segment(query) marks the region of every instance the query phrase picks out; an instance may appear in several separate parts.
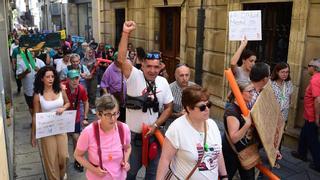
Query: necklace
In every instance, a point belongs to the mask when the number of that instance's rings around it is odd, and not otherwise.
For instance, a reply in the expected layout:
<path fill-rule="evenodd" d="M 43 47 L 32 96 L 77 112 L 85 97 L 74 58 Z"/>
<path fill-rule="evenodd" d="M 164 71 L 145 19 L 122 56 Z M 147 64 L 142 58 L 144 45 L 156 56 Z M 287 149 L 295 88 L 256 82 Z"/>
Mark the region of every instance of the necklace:
<path fill-rule="evenodd" d="M 110 144 L 111 144 L 111 149 L 108 155 L 108 160 L 111 161 L 113 160 L 113 154 L 112 156 L 113 151 L 113 147 L 115 146 L 114 140 L 115 132 L 115 128 L 113 128 L 113 132 L 111 133 L 113 133 L 112 138 L 111 142 L 112 141 Z"/>
<path fill-rule="evenodd" d="M 194 128 L 199 134 L 201 139 L 202 142 L 202 138 L 203 138 L 203 147 L 204 151 L 207 152 L 209 148 L 209 147 L 206 141 L 207 139 L 207 124 L 205 120 L 204 125 L 204 137 L 203 137 L 202 136 L 203 132 L 201 132 Z M 193 123 L 189 117 L 190 116 L 186 115 L 187 120 L 192 124 L 190 125 L 194 127 Z"/>

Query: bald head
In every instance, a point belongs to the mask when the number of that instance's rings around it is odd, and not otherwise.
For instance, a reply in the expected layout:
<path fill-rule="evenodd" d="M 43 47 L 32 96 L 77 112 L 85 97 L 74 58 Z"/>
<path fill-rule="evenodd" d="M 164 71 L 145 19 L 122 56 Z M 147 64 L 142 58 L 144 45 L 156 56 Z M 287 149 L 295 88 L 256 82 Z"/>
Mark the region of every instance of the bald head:
<path fill-rule="evenodd" d="M 184 87 L 188 86 L 188 82 L 190 78 L 190 68 L 185 65 L 180 65 L 182 66 L 177 67 L 175 71 L 175 78 L 177 82 L 180 87 Z"/>

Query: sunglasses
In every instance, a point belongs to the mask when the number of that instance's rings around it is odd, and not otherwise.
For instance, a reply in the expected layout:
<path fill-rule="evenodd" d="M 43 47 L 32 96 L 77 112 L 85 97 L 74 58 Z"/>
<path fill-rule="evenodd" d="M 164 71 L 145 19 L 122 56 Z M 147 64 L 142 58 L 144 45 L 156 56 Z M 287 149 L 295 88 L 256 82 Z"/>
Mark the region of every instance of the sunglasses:
<path fill-rule="evenodd" d="M 314 67 L 316 66 L 312 65 L 308 64 L 308 67 Z"/>
<path fill-rule="evenodd" d="M 108 51 L 108 53 L 113 53 L 113 51 Z"/>
<path fill-rule="evenodd" d="M 120 112 L 118 111 L 119 112 L 111 113 L 101 113 L 102 115 L 108 118 L 112 118 L 113 117 L 118 118 L 120 116 Z"/>
<path fill-rule="evenodd" d="M 206 106 L 207 107 L 210 109 L 212 105 L 212 102 L 208 101 L 206 104 L 202 104 L 194 107 L 198 107 L 201 112 L 205 111 L 206 110 Z"/>
<path fill-rule="evenodd" d="M 157 59 L 157 60 L 161 59 L 161 57 L 160 53 L 147 53 L 146 58 L 147 59 Z"/>

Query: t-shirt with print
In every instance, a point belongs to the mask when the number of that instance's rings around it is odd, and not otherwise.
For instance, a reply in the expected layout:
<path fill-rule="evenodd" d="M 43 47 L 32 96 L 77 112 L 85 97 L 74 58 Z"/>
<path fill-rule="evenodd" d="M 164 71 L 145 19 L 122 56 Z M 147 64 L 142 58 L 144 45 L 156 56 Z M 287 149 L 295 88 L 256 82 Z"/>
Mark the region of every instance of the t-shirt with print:
<path fill-rule="evenodd" d="M 204 151 L 204 132 L 201 133 L 194 129 L 186 118 L 185 114 L 174 121 L 169 127 L 165 135 L 166 137 L 177 151 L 175 156 L 171 162 L 170 167 L 176 177 L 180 179 L 185 179 L 197 163 L 198 159 L 204 156 L 193 175 L 191 176 L 190 180 L 207 179 L 218 179 L 218 157 L 222 152 L 221 137 L 220 132 L 215 122 L 211 118 L 206 121 L 208 126 L 207 133 L 207 138 L 206 143 L 208 146 L 208 151 Z"/>
<path fill-rule="evenodd" d="M 28 65 L 29 66 L 30 72 L 24 76 L 21 81 L 22 83 L 24 94 L 28 96 L 33 96 L 33 90 L 34 86 L 33 85 L 36 73 L 34 69 L 31 67 L 30 62 L 27 66 L 24 62 L 19 53 L 17 56 L 17 68 L 16 72 L 17 76 L 18 76 L 23 73 L 28 69 Z M 40 69 L 41 68 L 45 66 L 44 62 L 41 60 L 37 58 L 35 58 L 35 66 Z"/>
<path fill-rule="evenodd" d="M 129 126 L 130 130 L 136 133 L 142 133 L 142 122 L 148 125 L 152 125 L 156 121 L 158 117 L 159 112 L 153 112 L 153 110 L 149 109 L 144 113 L 141 109 L 137 110 L 130 109 L 126 108 L 126 122 Z M 143 72 L 132 66 L 132 70 L 130 75 L 126 82 L 127 84 L 127 93 L 129 96 L 136 97 L 144 95 L 147 91 L 147 84 L 144 77 Z M 168 104 L 173 101 L 173 97 L 168 83 L 166 79 L 158 75 L 155 80 L 156 92 L 156 96 L 158 100 L 159 104 L 159 110 L 164 104 Z M 153 92 L 149 92 L 149 97 L 154 98 Z"/>
<path fill-rule="evenodd" d="M 103 168 L 107 170 L 106 176 L 101 177 L 88 170 L 86 172 L 86 176 L 88 180 L 108 180 L 112 179 L 119 180 L 125 180 L 127 173 L 121 165 L 122 159 L 123 158 L 122 151 L 122 146 L 119 134 L 118 129 L 115 128 L 109 132 L 105 133 L 100 126 L 101 120 L 98 120 L 99 126 L 101 153 L 103 164 Z M 77 150 L 84 151 L 88 153 L 88 161 L 95 165 L 99 165 L 98 147 L 95 139 L 94 128 L 93 123 L 92 123 L 84 129 L 81 133 L 77 143 Z M 131 140 L 130 130 L 126 124 L 122 123 L 124 132 L 124 146 L 129 145 Z M 108 158 L 111 156 L 113 158 Z"/>
<path fill-rule="evenodd" d="M 80 83 L 78 86 L 74 91 L 72 94 L 69 84 L 68 80 L 67 82 L 63 83 L 66 85 L 66 93 L 69 101 L 71 105 L 70 104 L 69 110 L 77 110 L 76 115 L 76 123 L 80 122 L 80 103 L 82 103 L 88 100 L 87 93 L 83 86 Z M 78 107 L 73 107 L 76 105 Z M 78 98 L 78 101 L 75 100 Z M 77 104 L 74 103 L 78 102 L 77 103 Z"/>

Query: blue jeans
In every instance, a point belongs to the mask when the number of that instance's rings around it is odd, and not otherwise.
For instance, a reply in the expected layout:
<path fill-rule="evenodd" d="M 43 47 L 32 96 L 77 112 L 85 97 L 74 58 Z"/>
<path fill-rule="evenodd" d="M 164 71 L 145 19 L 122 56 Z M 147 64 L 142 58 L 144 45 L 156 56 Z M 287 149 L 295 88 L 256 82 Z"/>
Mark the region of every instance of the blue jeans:
<path fill-rule="evenodd" d="M 316 168 L 320 170 L 320 153 L 319 155 L 320 149 L 320 144 L 318 138 L 318 128 L 315 122 L 310 122 L 306 120 L 305 119 L 305 123 L 302 129 L 301 130 L 299 139 L 298 152 L 301 156 L 306 157 L 307 157 L 307 153 L 309 149 L 310 150 L 313 160 L 314 164 L 316 167 Z"/>
<path fill-rule="evenodd" d="M 131 132 L 131 145 L 132 149 L 129 162 L 130 162 L 130 169 L 127 175 L 127 180 L 135 180 L 136 176 L 142 165 L 142 135 L 137 133 Z M 148 167 L 146 167 L 146 171 L 145 180 L 155 180 L 156 178 L 156 173 L 161 153 L 160 145 L 158 143 L 158 152 L 156 157 L 154 160 L 150 160 L 148 164 Z M 149 144 L 154 141 L 155 141 L 155 136 L 151 136 L 149 140 Z"/>

